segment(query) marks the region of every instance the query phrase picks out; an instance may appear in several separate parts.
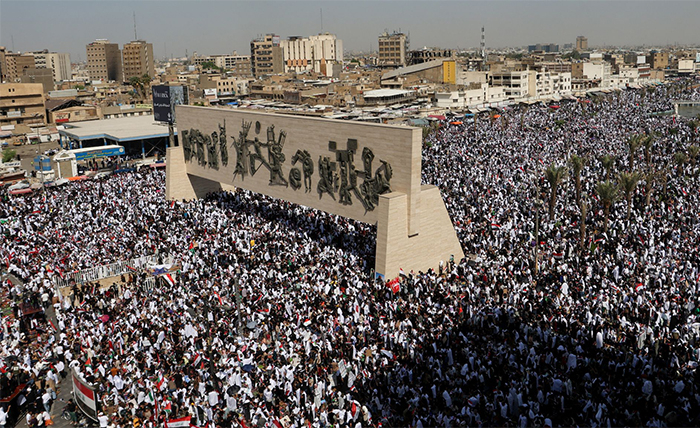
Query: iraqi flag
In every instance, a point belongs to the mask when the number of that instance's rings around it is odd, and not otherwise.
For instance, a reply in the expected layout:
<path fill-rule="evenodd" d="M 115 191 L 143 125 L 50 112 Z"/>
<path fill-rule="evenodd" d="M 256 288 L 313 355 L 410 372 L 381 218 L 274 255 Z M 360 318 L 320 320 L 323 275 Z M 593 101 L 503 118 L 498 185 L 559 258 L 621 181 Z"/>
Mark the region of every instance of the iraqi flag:
<path fill-rule="evenodd" d="M 162 276 L 168 284 L 172 287 L 174 287 L 176 282 L 173 277 L 169 274 L 166 274 Z"/>
<path fill-rule="evenodd" d="M 77 376 L 73 373 L 73 392 L 79 407 L 82 410 L 92 417 L 97 418 L 97 399 L 95 392 L 77 378 Z"/>
<path fill-rule="evenodd" d="M 400 285 L 399 278 L 397 277 L 387 283 L 387 286 L 391 289 L 394 294 L 398 293 L 400 290 Z"/>
<path fill-rule="evenodd" d="M 156 388 L 159 390 L 161 390 L 167 387 L 167 380 L 165 377 L 161 376 L 160 377 L 156 383 Z"/>
<path fill-rule="evenodd" d="M 190 424 L 191 416 L 182 417 L 182 418 L 167 420 L 165 424 L 167 428 L 172 428 L 185 427 L 189 428 L 191 426 Z"/>
<path fill-rule="evenodd" d="M 223 304 L 222 300 L 218 292 L 214 291 L 213 293 L 218 300 L 220 304 L 220 305 L 224 305 Z"/>
<path fill-rule="evenodd" d="M 198 353 L 197 352 L 194 356 L 193 361 L 193 365 L 196 366 L 201 362 L 202 362 L 202 356 Z"/>

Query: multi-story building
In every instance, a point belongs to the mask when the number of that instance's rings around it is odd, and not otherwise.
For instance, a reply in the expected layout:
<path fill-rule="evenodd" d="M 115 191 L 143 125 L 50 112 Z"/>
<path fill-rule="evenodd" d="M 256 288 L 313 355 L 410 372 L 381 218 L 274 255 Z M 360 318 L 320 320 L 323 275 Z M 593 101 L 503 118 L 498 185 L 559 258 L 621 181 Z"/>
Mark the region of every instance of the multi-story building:
<path fill-rule="evenodd" d="M 250 44 L 251 50 L 251 70 L 254 77 L 258 77 L 265 75 L 284 73 L 283 53 L 280 44 L 280 36 L 273 34 L 268 34 L 253 40 Z"/>
<path fill-rule="evenodd" d="M 405 33 L 392 33 L 390 34 L 386 32 L 379 36 L 378 43 L 378 65 L 385 67 L 404 67 L 407 63 L 407 53 L 409 46 L 409 40 Z"/>
<path fill-rule="evenodd" d="M 571 93 L 572 85 L 572 77 L 570 72 L 559 73 L 546 71 L 536 73 L 536 86 L 534 95 L 537 97 L 545 97 L 569 95 Z"/>
<path fill-rule="evenodd" d="M 489 82 L 490 86 L 502 86 L 505 90 L 505 97 L 514 99 L 523 98 L 536 95 L 536 72 L 533 70 L 521 70 L 503 69 L 489 75 Z"/>
<path fill-rule="evenodd" d="M 25 53 L 26 54 L 6 52 L 4 47 L 0 47 L 0 73 L 1 81 L 10 83 L 18 80 L 22 76 L 25 69 L 35 68 L 35 61 L 33 55 Z"/>
<path fill-rule="evenodd" d="M 664 52 L 652 51 L 648 57 L 649 62 L 651 69 L 666 69 L 669 65 L 669 52 Z"/>
<path fill-rule="evenodd" d="M 583 51 L 588 49 L 588 42 L 587 37 L 583 36 L 578 36 L 576 39 L 576 50 L 579 51 Z"/>
<path fill-rule="evenodd" d="M 62 53 L 50 52 L 47 50 L 42 50 L 44 51 L 33 52 L 36 69 L 51 69 L 53 80 L 56 82 L 71 80 L 72 74 L 70 55 L 67 53 Z"/>
<path fill-rule="evenodd" d="M 4 83 L 0 85 L 0 125 L 32 124 L 46 122 L 46 113 L 42 85 L 38 83 Z"/>
<path fill-rule="evenodd" d="M 311 36 L 307 38 L 294 36 L 280 42 L 284 58 L 285 72 L 294 72 L 299 73 L 308 71 L 312 71 L 329 77 L 339 73 L 343 60 L 343 47 L 342 40 L 338 39 L 333 34 L 325 33 Z"/>
<path fill-rule="evenodd" d="M 22 83 L 38 83 L 42 84 L 43 89 L 43 93 L 48 94 L 48 92 L 53 91 L 55 88 L 52 70 L 45 68 L 28 68 L 23 70 L 23 75 L 18 79 Z"/>
<path fill-rule="evenodd" d="M 231 73 L 236 77 L 248 77 L 252 76 L 251 69 L 251 57 L 246 55 L 238 55 L 235 51 L 230 55 L 221 55 L 199 56 L 195 55 L 192 59 L 193 64 L 201 66 L 203 63 L 211 62 L 217 67 Z"/>
<path fill-rule="evenodd" d="M 555 44 L 541 44 L 537 44 L 528 46 L 528 52 L 541 52 L 552 53 L 559 52 L 559 45 Z"/>
<path fill-rule="evenodd" d="M 123 82 L 122 57 L 118 44 L 112 43 L 105 39 L 99 39 L 86 46 L 87 60 L 87 65 L 89 76 L 92 80 L 112 81 Z"/>
<path fill-rule="evenodd" d="M 128 81 L 133 77 L 139 77 L 147 75 L 152 79 L 155 75 L 153 45 L 142 40 L 137 40 L 124 45 L 122 52 L 123 56 L 123 80 Z"/>

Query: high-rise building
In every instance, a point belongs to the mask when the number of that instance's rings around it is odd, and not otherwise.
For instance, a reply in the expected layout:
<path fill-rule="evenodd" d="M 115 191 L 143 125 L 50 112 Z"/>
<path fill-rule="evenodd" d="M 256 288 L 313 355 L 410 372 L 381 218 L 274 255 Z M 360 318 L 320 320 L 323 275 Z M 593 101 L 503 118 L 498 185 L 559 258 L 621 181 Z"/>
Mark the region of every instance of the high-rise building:
<path fill-rule="evenodd" d="M 588 49 L 588 41 L 586 37 L 582 36 L 578 36 L 576 39 L 576 50 L 579 51 L 584 51 Z"/>
<path fill-rule="evenodd" d="M 285 72 L 294 72 L 298 73 L 308 71 L 313 71 L 328 76 L 333 76 L 333 69 L 338 70 L 343 61 L 343 47 L 342 40 L 338 39 L 333 34 L 325 33 L 324 34 L 314 35 L 307 38 L 294 36 L 280 42 L 284 58 Z"/>
<path fill-rule="evenodd" d="M 407 63 L 407 54 L 409 43 L 407 36 L 403 33 L 399 33 L 395 32 L 390 34 L 386 32 L 379 36 L 378 43 L 379 50 L 378 61 L 379 66 L 392 67 L 404 67 Z"/>
<path fill-rule="evenodd" d="M 37 69 L 51 69 L 54 82 L 67 80 L 71 80 L 72 74 L 70 56 L 68 53 L 60 53 L 50 52 L 47 50 L 42 50 L 44 51 L 33 52 L 35 63 Z"/>
<path fill-rule="evenodd" d="M 6 52 L 4 48 L 0 47 L 0 81 L 9 83 L 17 81 L 22 76 L 25 69 L 35 68 L 35 63 L 33 55 L 25 53 L 24 54 L 18 53 Z"/>
<path fill-rule="evenodd" d="M 122 62 L 121 51 L 117 43 L 111 43 L 105 39 L 99 39 L 86 46 L 87 56 L 87 63 L 89 76 L 93 80 L 113 81 L 122 82 L 123 80 Z"/>
<path fill-rule="evenodd" d="M 257 77 L 268 74 L 276 74 L 284 72 L 284 66 L 282 49 L 280 45 L 280 36 L 273 34 L 268 34 L 264 36 L 256 39 L 250 42 L 251 50 L 251 69 L 253 76 Z"/>
<path fill-rule="evenodd" d="M 123 54 L 123 80 L 128 81 L 133 77 L 139 77 L 146 75 L 152 78 L 155 76 L 153 49 L 153 45 L 142 40 L 136 40 L 124 45 L 122 52 Z"/>

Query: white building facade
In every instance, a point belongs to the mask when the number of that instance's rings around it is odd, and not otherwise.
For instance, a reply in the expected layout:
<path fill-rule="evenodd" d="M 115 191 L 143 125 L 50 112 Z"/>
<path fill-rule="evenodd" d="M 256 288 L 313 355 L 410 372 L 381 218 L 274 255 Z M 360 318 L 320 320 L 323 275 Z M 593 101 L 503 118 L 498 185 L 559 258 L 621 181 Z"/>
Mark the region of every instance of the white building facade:
<path fill-rule="evenodd" d="M 285 72 L 293 72 L 300 73 L 312 71 L 329 77 L 333 76 L 333 71 L 343 64 L 343 45 L 342 40 L 338 39 L 335 35 L 327 33 L 317 35 L 314 35 L 307 38 L 301 37 L 291 37 L 286 40 L 282 40 L 280 44 L 282 48 L 283 56 L 284 60 Z"/>
<path fill-rule="evenodd" d="M 72 71 L 70 59 L 70 55 L 68 53 L 34 52 L 32 55 L 34 56 L 36 68 L 51 69 L 53 74 L 53 80 L 58 81 L 71 80 L 72 76 Z"/>

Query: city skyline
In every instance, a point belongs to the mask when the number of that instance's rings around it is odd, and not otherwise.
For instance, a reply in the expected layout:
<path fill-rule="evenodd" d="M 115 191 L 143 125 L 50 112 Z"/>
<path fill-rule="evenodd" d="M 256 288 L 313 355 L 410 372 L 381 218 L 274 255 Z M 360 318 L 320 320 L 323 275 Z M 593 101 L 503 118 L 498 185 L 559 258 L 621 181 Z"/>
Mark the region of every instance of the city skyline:
<path fill-rule="evenodd" d="M 486 48 L 520 47 L 538 43 L 573 44 L 577 35 L 587 36 L 591 47 L 598 46 L 700 44 L 694 20 L 700 13 L 700 2 L 686 1 L 613 2 L 593 1 L 534 2 L 528 1 L 479 2 L 475 1 L 348 1 L 328 2 L 306 1 L 205 1 L 201 2 L 161 0 L 139 2 L 107 0 L 93 1 L 21 1 L 3 0 L 0 4 L 0 44 L 13 51 L 49 50 L 70 53 L 72 62 L 85 61 L 85 46 L 96 39 L 107 39 L 122 46 L 135 39 L 133 14 L 136 15 L 137 37 L 153 44 L 156 58 L 179 57 L 196 52 L 202 55 L 230 53 L 235 50 L 242 55 L 250 54 L 249 42 L 254 38 L 265 33 L 276 33 L 284 38 L 294 35 L 306 36 L 323 32 L 333 33 L 343 40 L 346 51 L 376 50 L 378 36 L 385 31 L 400 31 L 410 34 L 412 49 L 430 46 L 453 48 L 473 48 L 479 45 L 482 25 L 486 27 Z M 82 31 L 73 30 L 82 25 Z"/>

